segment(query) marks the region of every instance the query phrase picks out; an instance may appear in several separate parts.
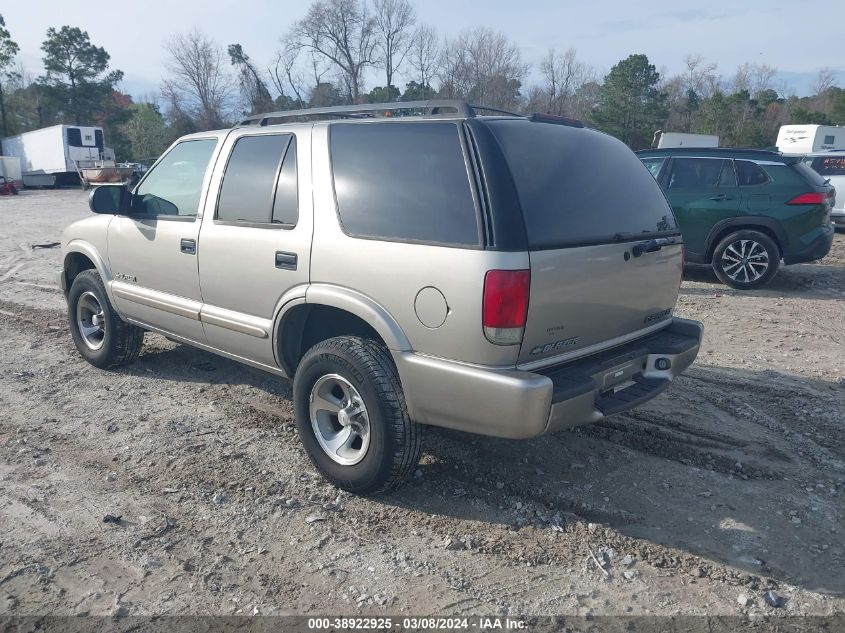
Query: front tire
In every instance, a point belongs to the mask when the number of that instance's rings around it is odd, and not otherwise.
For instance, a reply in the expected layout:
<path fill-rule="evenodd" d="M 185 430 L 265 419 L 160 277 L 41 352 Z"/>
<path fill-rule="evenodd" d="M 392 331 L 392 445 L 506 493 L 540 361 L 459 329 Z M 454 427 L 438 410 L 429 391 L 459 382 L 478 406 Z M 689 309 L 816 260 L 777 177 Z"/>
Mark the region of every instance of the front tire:
<path fill-rule="evenodd" d="M 776 243 L 766 234 L 753 230 L 740 230 L 728 235 L 719 242 L 713 253 L 712 266 L 717 277 L 725 284 L 733 288 L 743 290 L 758 288 L 768 283 L 775 276 L 780 263 L 781 253 Z"/>
<path fill-rule="evenodd" d="M 384 346 L 374 341 L 348 335 L 322 341 L 306 352 L 297 369 L 293 383 L 294 406 L 300 439 L 311 461 L 324 477 L 340 488 L 356 494 L 370 494 L 394 487 L 401 483 L 419 462 L 422 429 L 409 418 L 402 388 L 393 362 Z"/>
<path fill-rule="evenodd" d="M 85 270 L 77 275 L 72 284 L 68 296 L 68 321 L 73 340 L 80 354 L 90 363 L 99 368 L 109 368 L 128 364 L 137 359 L 143 346 L 144 330 L 122 320 L 110 303 L 100 275 L 94 270 Z"/>

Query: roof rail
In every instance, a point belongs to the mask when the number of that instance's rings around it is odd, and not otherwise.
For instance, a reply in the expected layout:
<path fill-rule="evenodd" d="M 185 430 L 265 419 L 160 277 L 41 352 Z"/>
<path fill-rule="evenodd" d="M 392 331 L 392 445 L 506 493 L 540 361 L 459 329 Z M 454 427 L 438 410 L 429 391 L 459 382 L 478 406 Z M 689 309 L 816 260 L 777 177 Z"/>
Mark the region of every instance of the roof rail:
<path fill-rule="evenodd" d="M 782 152 L 765 149 L 749 148 L 719 147 L 703 147 L 685 146 L 683 147 L 649 148 L 636 151 L 635 153 L 665 153 L 684 152 L 707 153 L 733 153 L 755 155 L 753 154 L 778 155 L 782 155 Z"/>
<path fill-rule="evenodd" d="M 302 121 L 338 118 L 345 119 L 389 117 L 395 112 L 419 110 L 423 116 L 453 116 L 471 118 L 477 116 L 477 111 L 486 111 L 513 116 L 524 117 L 521 114 L 484 106 L 474 106 L 462 101 L 452 100 L 428 100 L 417 101 L 351 105 L 281 111 L 266 113 L 252 116 L 240 121 L 235 127 L 250 126 L 262 126 Z"/>

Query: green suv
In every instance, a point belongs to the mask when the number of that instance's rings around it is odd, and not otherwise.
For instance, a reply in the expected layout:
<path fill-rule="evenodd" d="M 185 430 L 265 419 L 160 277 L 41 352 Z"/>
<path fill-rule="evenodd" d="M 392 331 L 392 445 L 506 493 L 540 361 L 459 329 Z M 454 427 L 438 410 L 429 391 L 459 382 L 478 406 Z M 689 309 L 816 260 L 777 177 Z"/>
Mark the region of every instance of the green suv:
<path fill-rule="evenodd" d="M 734 288 L 749 289 L 762 286 L 774 277 L 781 261 L 788 264 L 817 260 L 825 256 L 831 248 L 834 232 L 830 214 L 834 204 L 835 188 L 799 159 L 768 151 L 720 148 L 668 148 L 640 151 L 638 155 L 663 189 L 672 207 L 684 239 L 686 259 L 689 263 L 711 264 L 715 273 L 722 282 Z"/>

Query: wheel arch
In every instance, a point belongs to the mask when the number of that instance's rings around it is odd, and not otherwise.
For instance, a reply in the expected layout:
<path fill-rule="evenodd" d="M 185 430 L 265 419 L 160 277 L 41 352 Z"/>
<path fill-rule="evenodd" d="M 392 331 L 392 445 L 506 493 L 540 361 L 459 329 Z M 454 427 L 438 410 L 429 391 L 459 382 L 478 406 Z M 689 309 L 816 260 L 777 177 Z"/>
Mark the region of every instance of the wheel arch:
<path fill-rule="evenodd" d="M 73 240 L 65 247 L 61 275 L 61 285 L 66 296 L 75 277 L 84 270 L 92 269 L 96 270 L 102 279 L 110 302 L 114 305 L 109 282 L 113 280 L 108 267 L 94 246 L 87 242 L 79 240 Z"/>
<path fill-rule="evenodd" d="M 406 351 L 412 348 L 401 327 L 385 308 L 372 299 L 351 289 L 322 284 L 309 286 L 304 296 L 289 299 L 279 310 L 274 325 L 274 354 L 279 365 L 287 375 L 292 377 L 303 354 L 313 345 L 328 338 L 344 335 L 357 335 L 379 339 L 390 351 Z"/>
<path fill-rule="evenodd" d="M 788 242 L 786 234 L 779 222 L 771 218 L 752 216 L 733 218 L 719 222 L 712 228 L 706 242 L 706 262 L 710 263 L 717 245 L 727 234 L 741 230 L 754 230 L 765 234 L 773 240 L 778 248 L 782 257 Z"/>

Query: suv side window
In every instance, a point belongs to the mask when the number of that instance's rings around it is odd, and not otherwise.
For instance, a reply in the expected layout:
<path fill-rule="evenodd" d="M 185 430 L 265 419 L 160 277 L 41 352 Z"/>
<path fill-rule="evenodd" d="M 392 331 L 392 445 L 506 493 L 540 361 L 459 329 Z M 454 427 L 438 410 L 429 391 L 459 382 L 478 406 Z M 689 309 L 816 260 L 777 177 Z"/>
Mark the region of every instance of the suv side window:
<path fill-rule="evenodd" d="M 213 152 L 217 144 L 217 139 L 201 139 L 184 141 L 174 146 L 146 176 L 139 185 L 135 193 L 135 212 L 142 214 L 192 217 L 197 215 L 203 180 Z"/>
<path fill-rule="evenodd" d="M 665 158 L 645 158 L 641 160 L 648 169 L 654 178 L 657 179 L 660 173 L 662 167 L 665 161 Z"/>
<path fill-rule="evenodd" d="M 330 129 L 330 142 L 335 192 L 339 217 L 343 230 L 350 236 L 400 241 L 476 246 L 480 243 L 478 216 L 462 147 L 458 125 L 452 122 L 396 122 L 398 123 L 333 124 Z"/>
<path fill-rule="evenodd" d="M 695 188 L 715 188 L 719 182 L 724 163 L 724 159 L 694 158 L 676 157 L 673 161 L 671 174 L 669 180 L 669 189 Z"/>
<path fill-rule="evenodd" d="M 756 164 L 750 161 L 742 160 L 735 160 L 736 166 L 738 182 L 740 186 L 753 186 L 767 183 L 769 179 L 766 173 Z"/>
<path fill-rule="evenodd" d="M 734 166 L 732 160 L 725 160 L 723 164 L 719 179 L 718 186 L 721 187 L 728 187 L 733 188 L 737 187 L 737 181 Z"/>
<path fill-rule="evenodd" d="M 218 199 L 216 219 L 220 221 L 254 224 L 268 224 L 272 223 L 293 226 L 297 220 L 297 196 L 295 139 L 289 134 L 242 136 L 236 142 L 227 163 Z"/>

